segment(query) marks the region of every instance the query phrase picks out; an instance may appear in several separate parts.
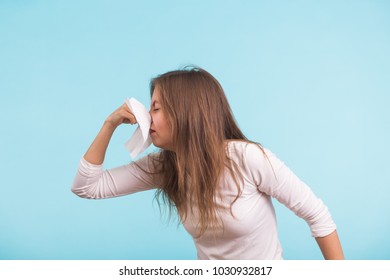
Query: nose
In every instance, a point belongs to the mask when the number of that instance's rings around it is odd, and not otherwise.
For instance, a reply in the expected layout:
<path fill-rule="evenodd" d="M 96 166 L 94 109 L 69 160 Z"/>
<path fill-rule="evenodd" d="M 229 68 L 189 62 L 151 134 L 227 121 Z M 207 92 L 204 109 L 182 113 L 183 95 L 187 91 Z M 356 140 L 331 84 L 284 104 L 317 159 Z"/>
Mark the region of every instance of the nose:
<path fill-rule="evenodd" d="M 151 113 L 151 109 L 150 108 L 149 113 L 151 120 L 151 124 L 153 124 L 153 118 Z"/>

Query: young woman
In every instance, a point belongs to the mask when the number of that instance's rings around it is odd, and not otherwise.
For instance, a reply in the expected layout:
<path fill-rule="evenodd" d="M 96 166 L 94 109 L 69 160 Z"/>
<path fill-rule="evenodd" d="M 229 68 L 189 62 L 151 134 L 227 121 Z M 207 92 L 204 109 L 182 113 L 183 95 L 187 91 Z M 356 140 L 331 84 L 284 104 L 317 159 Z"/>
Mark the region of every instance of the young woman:
<path fill-rule="evenodd" d="M 106 119 L 100 131 L 82 159 L 71 190 L 80 197 L 97 199 L 120 196 L 151 189 L 156 189 L 156 195 L 172 209 L 176 210 L 185 228 L 193 237 L 199 259 L 283 259 L 282 250 L 278 237 L 276 218 L 271 198 L 275 198 L 308 223 L 325 259 L 344 259 L 335 225 L 327 208 L 320 199 L 269 150 L 247 139 L 237 125 L 221 85 L 213 76 L 203 69 L 193 68 L 165 73 L 151 80 L 151 120 L 150 135 L 155 146 L 160 148 L 160 152 L 152 153 L 134 162 L 108 170 L 103 170 L 102 166 L 109 141 L 116 128 L 123 123 L 136 123 L 135 117 L 125 103 Z"/>

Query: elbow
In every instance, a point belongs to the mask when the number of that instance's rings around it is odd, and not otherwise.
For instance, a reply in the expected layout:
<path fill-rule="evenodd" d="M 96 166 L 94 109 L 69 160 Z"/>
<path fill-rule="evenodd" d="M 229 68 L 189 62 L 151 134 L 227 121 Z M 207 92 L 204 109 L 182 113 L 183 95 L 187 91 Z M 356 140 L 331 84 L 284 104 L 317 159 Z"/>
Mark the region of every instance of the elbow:
<path fill-rule="evenodd" d="M 81 198 L 92 199 L 99 199 L 109 197 L 111 196 L 107 194 L 107 188 L 110 189 L 107 182 L 107 178 L 102 173 L 94 176 L 89 175 L 85 175 L 81 172 L 79 172 L 74 181 L 71 187 L 71 191 L 76 195 Z"/>
<path fill-rule="evenodd" d="M 100 199 L 110 197 L 101 192 L 101 188 L 99 184 L 95 182 L 89 185 L 81 185 L 83 186 L 73 185 L 71 188 L 71 192 L 72 192 L 76 195 L 81 198 L 90 199 Z"/>
<path fill-rule="evenodd" d="M 87 198 L 84 194 L 78 191 L 77 189 L 71 188 L 71 192 L 77 196 L 81 198 Z"/>
<path fill-rule="evenodd" d="M 70 189 L 72 193 L 76 195 L 81 198 L 91 199 L 95 198 L 94 196 L 96 193 L 97 183 L 90 182 L 86 179 L 85 179 L 80 176 L 76 176 L 76 177 Z"/>
<path fill-rule="evenodd" d="M 316 238 L 319 237 L 324 237 L 331 234 L 335 231 L 336 231 L 336 225 L 331 216 L 329 212 L 327 212 L 325 216 L 324 214 L 321 218 L 310 224 L 311 229 L 312 233 L 312 236 Z"/>
<path fill-rule="evenodd" d="M 81 187 L 73 185 L 71 188 L 71 192 L 81 198 L 90 199 L 94 198 L 92 197 L 88 194 L 89 193 L 85 191 L 85 187 Z"/>

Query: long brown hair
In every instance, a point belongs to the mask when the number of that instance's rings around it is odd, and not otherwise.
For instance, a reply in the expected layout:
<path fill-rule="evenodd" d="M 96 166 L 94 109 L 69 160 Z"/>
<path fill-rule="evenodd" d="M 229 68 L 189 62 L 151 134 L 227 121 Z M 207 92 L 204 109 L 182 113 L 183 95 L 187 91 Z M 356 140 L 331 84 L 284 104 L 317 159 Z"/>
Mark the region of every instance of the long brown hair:
<path fill-rule="evenodd" d="M 200 68 L 192 67 L 165 73 L 151 80 L 150 87 L 151 96 L 157 87 L 160 93 L 160 101 L 164 113 L 172 129 L 174 151 L 162 150 L 158 160 L 158 164 L 162 182 L 161 187 L 155 195 L 169 205 L 170 210 L 176 208 L 182 221 L 186 219 L 189 211 L 197 210 L 199 235 L 203 234 L 207 228 L 215 228 L 221 225 L 219 220 L 215 202 L 217 195 L 216 189 L 224 172 L 228 171 L 236 182 L 237 192 L 236 201 L 241 192 L 238 181 L 242 179 L 228 156 L 225 144 L 227 140 L 240 140 L 250 142 L 239 129 L 220 83 L 209 73 Z"/>

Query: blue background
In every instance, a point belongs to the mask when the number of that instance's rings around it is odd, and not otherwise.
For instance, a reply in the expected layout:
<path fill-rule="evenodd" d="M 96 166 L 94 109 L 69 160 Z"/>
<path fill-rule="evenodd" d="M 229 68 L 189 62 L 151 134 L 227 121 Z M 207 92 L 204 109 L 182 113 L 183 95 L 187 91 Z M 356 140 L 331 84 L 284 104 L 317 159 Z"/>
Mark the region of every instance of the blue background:
<path fill-rule="evenodd" d="M 196 252 L 191 238 L 175 220 L 167 222 L 166 216 L 160 214 L 152 191 L 119 198 L 95 201 L 81 199 L 71 193 L 70 189 L 79 160 L 94 138 L 105 118 L 128 97 L 135 97 L 148 106 L 150 102 L 148 88 L 150 79 L 158 74 L 192 64 L 205 68 L 217 78 L 224 88 L 240 127 L 250 139 L 260 142 L 275 153 L 325 201 L 334 217 L 346 256 L 350 259 L 390 259 L 389 149 L 390 39 L 390 3 L 378 0 L 354 1 L 339 0 L 325 1 L 91 1 L 0 0 L 0 108 L 1 126 L 0 149 L 0 259 L 196 259 Z M 321 254 L 306 224 L 283 206 L 275 203 L 285 259 L 322 259 Z M 123 143 L 132 135 L 135 127 L 122 125 L 116 132 L 108 149 L 105 166 L 109 168 L 131 161 Z"/>

